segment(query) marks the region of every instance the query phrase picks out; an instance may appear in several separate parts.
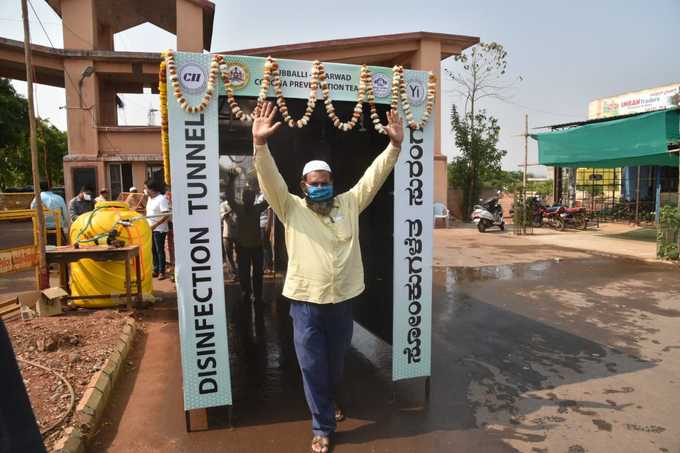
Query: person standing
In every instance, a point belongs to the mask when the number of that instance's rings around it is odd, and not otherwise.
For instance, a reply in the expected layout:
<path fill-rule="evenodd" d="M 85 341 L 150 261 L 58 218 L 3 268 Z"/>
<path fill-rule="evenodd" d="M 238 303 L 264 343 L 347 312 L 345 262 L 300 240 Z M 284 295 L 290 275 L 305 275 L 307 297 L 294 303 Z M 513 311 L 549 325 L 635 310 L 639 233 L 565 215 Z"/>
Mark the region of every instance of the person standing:
<path fill-rule="evenodd" d="M 370 204 L 396 164 L 403 139 L 402 119 L 396 111 L 387 112 L 388 124 L 385 128 L 390 142 L 383 152 L 375 159 L 353 188 L 342 194 L 335 195 L 331 168 L 326 162 L 317 160 L 308 162 L 301 172 L 300 185 L 304 198 L 289 193 L 287 184 L 279 172 L 267 145 L 267 140 L 283 123 L 273 123 L 277 108 L 268 102 L 256 111 L 252 127 L 254 147 L 254 161 L 260 186 L 277 217 L 284 224 L 288 261 L 283 296 L 291 300 L 290 315 L 293 321 L 294 346 L 302 374 L 304 392 L 312 417 L 312 437 L 311 450 L 316 453 L 324 453 L 329 450 L 331 437 L 342 414 L 336 411 L 336 393 L 342 378 L 345 354 L 351 342 L 353 327 L 352 303 L 365 289 L 359 237 L 359 214 Z"/>
<path fill-rule="evenodd" d="M 59 211 L 61 232 L 56 231 L 56 215 L 45 215 L 45 228 L 55 232 L 48 231 L 47 236 L 47 244 L 52 245 L 57 245 L 56 234 L 61 233 L 62 240 L 62 244 L 66 242 L 65 240 L 68 236 L 68 224 L 66 211 L 67 211 L 66 205 L 64 199 L 59 195 L 54 193 L 45 181 L 41 181 L 40 184 L 41 189 L 40 198 L 45 209 L 52 211 Z M 37 203 L 35 197 L 30 204 L 31 209 L 35 209 Z"/>
<path fill-rule="evenodd" d="M 224 255 L 229 266 L 229 270 L 233 277 L 234 281 L 238 281 L 238 269 L 234 260 L 235 246 L 235 242 L 237 230 L 235 219 L 235 214 L 224 195 L 224 199 L 220 204 L 220 215 L 222 222 L 222 229 L 223 247 Z"/>
<path fill-rule="evenodd" d="M 167 240 L 167 244 L 169 260 L 174 270 L 175 262 L 174 233 L 174 227 L 172 217 L 170 217 L 167 222 L 168 228 Z M 170 213 L 172 210 L 172 195 L 171 190 L 169 185 L 166 185 L 164 195 L 168 201 L 168 206 Z M 171 276 L 171 279 L 174 283 L 174 272 Z"/>
<path fill-rule="evenodd" d="M 69 213 L 72 222 L 76 220 L 83 213 L 92 211 L 94 208 L 94 202 L 92 197 L 93 189 L 87 186 L 82 186 L 78 195 L 71 199 L 69 203 Z"/>
<path fill-rule="evenodd" d="M 166 236 L 169 229 L 167 223 L 170 217 L 170 206 L 167 198 L 161 193 L 162 187 L 160 183 L 154 180 L 150 180 L 145 183 L 148 196 L 146 207 L 147 220 L 152 231 L 153 277 L 157 277 L 161 280 L 166 278 L 165 271 L 166 265 L 165 246 Z"/>
<path fill-rule="evenodd" d="M 263 250 L 264 273 L 272 272 L 273 266 L 273 260 L 272 247 L 270 239 L 270 231 L 269 227 L 272 214 L 271 206 L 269 207 L 260 214 L 260 233 Z M 263 194 L 259 194 L 258 198 L 264 199 Z"/>
<path fill-rule="evenodd" d="M 236 223 L 238 232 L 236 240 L 236 249 L 238 261 L 239 280 L 244 301 L 250 301 L 252 295 L 257 303 L 262 301 L 263 261 L 262 243 L 260 236 L 259 219 L 261 212 L 267 208 L 268 204 L 264 199 L 259 203 L 255 203 L 256 193 L 252 188 L 246 187 L 242 194 L 242 203 L 235 201 L 233 183 L 231 177 L 227 184 L 226 197 L 230 207 L 236 215 Z"/>

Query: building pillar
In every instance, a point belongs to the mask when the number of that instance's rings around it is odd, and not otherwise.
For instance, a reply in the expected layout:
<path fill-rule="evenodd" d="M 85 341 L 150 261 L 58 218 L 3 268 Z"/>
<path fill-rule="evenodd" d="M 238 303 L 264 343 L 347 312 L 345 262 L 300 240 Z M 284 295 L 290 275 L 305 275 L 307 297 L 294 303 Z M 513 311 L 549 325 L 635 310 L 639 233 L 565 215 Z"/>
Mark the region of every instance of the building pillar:
<path fill-rule="evenodd" d="M 67 116 L 67 131 L 69 156 L 86 156 L 95 160 L 99 150 L 97 127 L 98 121 L 98 101 L 99 97 L 97 75 L 93 74 L 88 77 L 82 77 L 83 71 L 89 66 L 95 67 L 92 59 L 64 58 L 65 84 L 65 93 Z M 95 0 L 62 0 L 61 5 L 63 28 L 64 48 L 72 50 L 94 50 L 98 41 L 97 30 L 97 21 Z M 64 164 L 66 199 L 74 196 L 71 180 L 71 173 L 74 163 L 67 160 Z"/>
<path fill-rule="evenodd" d="M 99 24 L 96 31 L 96 49 L 103 50 L 114 51 L 114 43 L 113 34 L 112 30 L 110 26 L 106 26 L 102 24 Z"/>
<path fill-rule="evenodd" d="M 661 205 L 661 189 L 662 169 L 659 165 L 655 167 L 655 182 L 656 186 L 655 197 L 655 224 L 657 225 L 659 224 Z"/>
<path fill-rule="evenodd" d="M 177 49 L 181 51 L 194 52 L 202 52 L 204 39 L 203 32 L 203 11 L 201 7 L 194 3 L 187 0 L 176 0 L 176 18 L 177 24 L 176 29 L 177 45 Z"/>
<path fill-rule="evenodd" d="M 448 205 L 447 200 L 447 190 L 448 186 L 447 169 L 447 157 L 441 153 L 441 116 L 439 113 L 441 109 L 441 44 L 439 40 L 429 38 L 420 40 L 420 46 L 411 59 L 411 68 L 415 70 L 430 71 L 436 76 L 437 84 L 433 119 L 434 123 L 434 202 L 439 202 Z"/>
<path fill-rule="evenodd" d="M 137 188 L 140 193 L 143 191 L 143 187 L 146 180 L 146 170 L 147 164 L 144 162 L 132 162 L 132 171 L 133 185 Z M 129 191 L 129 186 L 128 188 L 124 188 Z"/>
<path fill-rule="evenodd" d="M 100 124 L 103 126 L 118 126 L 116 97 L 116 92 L 111 81 L 107 80 L 99 81 L 99 97 L 100 103 L 99 107 L 100 115 Z"/>

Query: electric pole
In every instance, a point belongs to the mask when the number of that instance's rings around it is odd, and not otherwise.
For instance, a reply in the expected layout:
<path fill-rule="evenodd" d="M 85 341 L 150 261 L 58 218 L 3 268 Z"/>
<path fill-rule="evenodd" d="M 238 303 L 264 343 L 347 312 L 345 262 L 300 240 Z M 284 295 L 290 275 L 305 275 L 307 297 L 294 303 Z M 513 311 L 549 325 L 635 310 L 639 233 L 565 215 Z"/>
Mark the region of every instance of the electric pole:
<path fill-rule="evenodd" d="M 27 0 L 21 0 L 24 35 L 25 59 L 27 88 L 28 114 L 30 133 L 30 145 L 31 153 L 32 173 L 38 229 L 38 283 L 39 289 L 44 289 L 49 287 L 49 276 L 46 263 L 45 246 L 45 219 L 40 195 L 41 193 L 40 184 L 38 154 L 36 138 L 36 129 L 33 94 L 33 82 L 32 59 L 30 43 L 30 33 L 28 17 Z"/>
<path fill-rule="evenodd" d="M 528 115 L 529 114 L 525 113 L 525 127 L 524 138 L 525 142 L 524 151 L 524 161 L 523 184 L 523 223 L 522 230 L 524 235 L 526 235 L 527 213 L 528 208 L 527 201 L 527 185 L 528 151 Z"/>

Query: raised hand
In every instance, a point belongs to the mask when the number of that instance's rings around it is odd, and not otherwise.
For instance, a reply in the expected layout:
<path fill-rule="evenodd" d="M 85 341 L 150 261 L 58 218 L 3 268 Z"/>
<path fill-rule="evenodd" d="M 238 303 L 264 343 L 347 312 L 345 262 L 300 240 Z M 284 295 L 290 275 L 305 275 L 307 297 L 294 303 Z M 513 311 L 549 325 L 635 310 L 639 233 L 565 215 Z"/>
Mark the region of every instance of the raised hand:
<path fill-rule="evenodd" d="M 273 120 L 276 114 L 277 110 L 271 102 L 267 102 L 255 110 L 253 116 L 252 134 L 255 145 L 264 145 L 269 137 L 283 124 L 280 121 L 273 124 Z"/>
<path fill-rule="evenodd" d="M 403 127 L 402 120 L 400 116 L 396 110 L 391 110 L 387 112 L 388 125 L 384 127 L 390 139 L 392 145 L 396 147 L 400 147 L 403 140 Z"/>

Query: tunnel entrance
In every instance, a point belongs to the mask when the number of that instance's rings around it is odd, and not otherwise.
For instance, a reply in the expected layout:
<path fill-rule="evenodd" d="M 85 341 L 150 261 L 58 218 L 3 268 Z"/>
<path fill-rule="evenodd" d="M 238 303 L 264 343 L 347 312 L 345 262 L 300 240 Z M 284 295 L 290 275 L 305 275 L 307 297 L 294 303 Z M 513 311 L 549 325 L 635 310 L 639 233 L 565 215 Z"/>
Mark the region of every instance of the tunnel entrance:
<path fill-rule="evenodd" d="M 369 108 L 365 104 L 362 120 L 351 132 L 338 131 L 327 119 L 323 103 L 319 102 L 307 127 L 300 129 L 283 126 L 269 141 L 269 146 L 281 174 L 285 180 L 291 193 L 302 195 L 299 185 L 301 169 L 309 160 L 318 159 L 327 161 L 332 168 L 336 193 L 346 192 L 356 183 L 371 163 L 388 144 L 388 138 L 376 132 L 370 120 Z M 360 240 L 366 290 L 354 306 L 355 320 L 370 332 L 391 344 L 392 340 L 393 292 L 393 247 L 394 181 L 391 175 L 368 208 L 360 215 Z M 246 184 L 257 185 L 252 159 L 252 146 L 251 123 L 241 121 L 233 117 L 226 99 L 223 95 L 219 103 L 219 135 L 220 179 L 225 181 L 228 168 L 241 167 L 241 175 L 236 182 L 236 198 Z M 283 233 L 283 225 L 277 220 L 275 229 L 274 260 L 276 270 L 285 276 L 287 257 Z M 306 107 L 306 99 L 289 99 L 287 103 L 290 114 L 295 118 L 302 117 Z M 351 118 L 355 102 L 333 101 L 339 118 Z M 239 97 L 238 102 L 247 111 L 252 111 L 257 103 L 257 98 Z M 388 105 L 377 105 L 380 115 L 384 118 Z M 275 295 L 278 302 L 282 299 L 279 286 Z"/>

